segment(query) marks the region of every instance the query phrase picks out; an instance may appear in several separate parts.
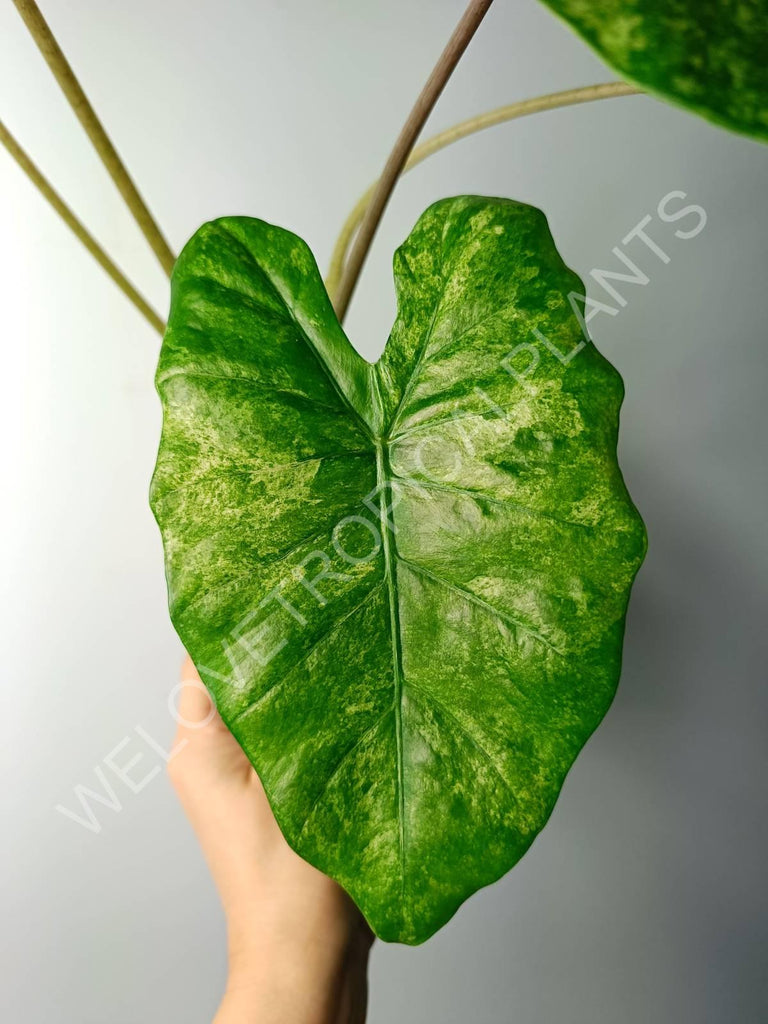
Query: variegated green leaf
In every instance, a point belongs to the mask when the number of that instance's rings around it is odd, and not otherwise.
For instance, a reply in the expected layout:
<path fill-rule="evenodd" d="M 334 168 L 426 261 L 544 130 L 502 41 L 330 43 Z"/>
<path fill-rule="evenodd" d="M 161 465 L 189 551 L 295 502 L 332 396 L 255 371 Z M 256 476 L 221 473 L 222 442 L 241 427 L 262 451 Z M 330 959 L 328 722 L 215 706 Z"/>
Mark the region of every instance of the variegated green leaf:
<path fill-rule="evenodd" d="M 472 892 L 498 878 L 520 858 L 546 821 L 573 759 L 611 703 L 619 673 L 624 618 L 630 585 L 644 553 L 644 531 L 616 465 L 616 441 L 622 385 L 618 374 L 581 335 L 579 280 L 561 261 L 540 211 L 508 200 L 460 196 L 429 208 L 394 259 L 399 313 L 382 358 L 373 366 L 357 355 L 338 324 L 310 251 L 297 236 L 256 219 L 227 218 L 204 225 L 186 246 L 173 273 L 171 314 L 156 377 L 165 415 L 151 502 L 163 534 L 172 619 L 225 718 L 259 773 L 282 831 L 294 850 L 345 886 L 380 937 L 416 944 L 435 932 Z"/>
<path fill-rule="evenodd" d="M 574 28 L 623 78 L 658 96 L 688 108 L 710 120 L 759 139 L 768 140 L 768 0 L 542 0 L 546 5 Z"/>

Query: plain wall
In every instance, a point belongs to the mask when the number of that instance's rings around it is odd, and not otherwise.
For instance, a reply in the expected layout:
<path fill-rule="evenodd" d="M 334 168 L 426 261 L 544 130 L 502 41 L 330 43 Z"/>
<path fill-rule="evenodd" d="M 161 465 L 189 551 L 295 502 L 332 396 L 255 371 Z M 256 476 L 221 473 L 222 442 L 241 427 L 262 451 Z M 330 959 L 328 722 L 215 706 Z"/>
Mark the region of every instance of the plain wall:
<path fill-rule="evenodd" d="M 378 945 L 372 957 L 371 1024 L 648 1024 L 757 1024 L 768 1019 L 767 939 L 766 695 L 766 280 L 768 149 L 655 100 L 639 96 L 549 113 L 500 126 L 437 155 L 404 178 L 387 213 L 348 320 L 348 335 L 369 358 L 382 350 L 394 312 L 390 256 L 429 202 L 465 192 L 514 197 L 544 208 L 564 258 L 587 279 L 592 268 L 619 266 L 611 251 L 642 220 L 671 259 L 665 265 L 637 241 L 624 247 L 650 277 L 647 286 L 625 286 L 626 306 L 590 323 L 598 345 L 625 377 L 620 459 L 631 492 L 647 523 L 651 547 L 631 600 L 622 680 L 615 704 L 572 770 L 550 823 L 521 863 L 503 881 L 473 897 L 438 935 L 418 949 Z M 145 738 L 167 746 L 174 730 L 167 702 L 177 676 L 181 647 L 168 621 L 160 539 L 146 501 L 161 419 L 152 379 L 160 342 L 4 153 L 0 153 L 2 564 L 3 813 L 0 1019 L 28 1024 L 203 1024 L 210 1019 L 224 980 L 224 930 L 218 902 L 197 845 L 161 771 L 136 795 L 113 779 L 121 811 L 94 804 L 100 831 L 90 831 L 53 808 L 78 809 L 75 786 L 97 784 L 111 751 L 118 763 L 143 750 L 146 773 L 161 762 Z M 151 207 L 177 249 L 204 220 L 224 214 L 252 214 L 293 229 L 307 239 L 323 269 L 347 210 L 378 172 L 408 109 L 463 8 L 463 0 L 135 1 L 45 0 L 42 8 Z M 0 88 L 5 122 L 95 234 L 165 316 L 168 285 L 10 3 L 0 7 Z M 535 0 L 498 0 L 438 105 L 426 134 L 504 102 L 615 77 Z M 657 217 L 657 203 L 676 189 L 707 212 L 706 229 L 687 241 Z"/>

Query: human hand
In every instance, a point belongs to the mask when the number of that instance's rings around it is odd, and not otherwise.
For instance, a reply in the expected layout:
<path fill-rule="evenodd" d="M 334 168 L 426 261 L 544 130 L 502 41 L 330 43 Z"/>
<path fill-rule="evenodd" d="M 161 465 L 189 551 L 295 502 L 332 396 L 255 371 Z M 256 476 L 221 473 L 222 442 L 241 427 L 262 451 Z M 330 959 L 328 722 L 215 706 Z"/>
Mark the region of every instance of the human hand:
<path fill-rule="evenodd" d="M 180 723 L 169 768 L 170 778 L 198 838 L 219 893 L 227 920 L 229 973 L 226 992 L 213 1024 L 363 1024 L 366 1014 L 368 957 L 373 937 L 361 914 L 341 887 L 293 853 L 278 828 L 262 786 L 240 746 L 219 717 L 189 657 L 183 665 L 178 718 Z"/>

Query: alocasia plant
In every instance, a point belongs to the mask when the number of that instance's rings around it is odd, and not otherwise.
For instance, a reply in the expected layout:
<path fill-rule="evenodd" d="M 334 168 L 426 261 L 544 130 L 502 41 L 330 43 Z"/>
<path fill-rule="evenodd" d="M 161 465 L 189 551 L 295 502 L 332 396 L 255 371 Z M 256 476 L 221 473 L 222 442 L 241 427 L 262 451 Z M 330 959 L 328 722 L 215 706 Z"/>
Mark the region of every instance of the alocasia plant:
<path fill-rule="evenodd" d="M 360 357 L 342 332 L 308 247 L 290 232 L 250 218 L 226 218 L 204 225 L 185 247 L 173 271 L 171 312 L 156 378 L 165 413 L 151 502 L 163 533 L 172 621 L 263 782 L 281 830 L 298 853 L 346 887 L 381 938 L 417 944 L 433 934 L 472 892 L 498 878 L 520 858 L 548 818 L 567 771 L 611 702 L 618 678 L 627 595 L 645 549 L 644 528 L 624 486 L 615 456 L 622 380 L 583 334 L 581 283 L 560 259 L 541 211 L 507 200 L 467 196 L 440 201 L 428 209 L 395 257 L 398 315 L 383 355 L 374 366 Z"/>
<path fill-rule="evenodd" d="M 173 268 L 171 312 L 156 376 L 164 407 L 163 431 L 151 502 L 163 534 L 172 618 L 230 727 L 259 773 L 282 831 L 297 852 L 345 886 L 381 938 L 419 943 L 441 926 L 467 896 L 511 868 L 544 825 L 574 758 L 609 706 L 617 682 L 628 593 L 646 546 L 643 525 L 626 492 L 615 456 L 622 381 L 585 336 L 581 282 L 560 260 L 541 212 L 510 200 L 461 197 L 430 206 L 394 259 L 399 313 L 383 355 L 374 366 L 362 359 L 346 339 L 306 244 L 289 232 L 250 218 L 223 218 L 199 229 Z M 768 140 L 768 0 L 543 0 L 630 82 L 745 134 Z M 334 299 L 341 319 L 389 194 L 433 105 L 492 1 L 471 0 L 412 111 L 355 230 L 343 233 Z M 128 174 L 34 0 L 13 1 L 141 229 L 167 271 L 174 255 Z M 147 320 L 160 332 L 162 321 L 70 211 L 1 122 L 0 141 Z M 501 119 L 618 93 L 604 85 L 547 96 L 467 121 L 447 134 L 454 139 Z"/>

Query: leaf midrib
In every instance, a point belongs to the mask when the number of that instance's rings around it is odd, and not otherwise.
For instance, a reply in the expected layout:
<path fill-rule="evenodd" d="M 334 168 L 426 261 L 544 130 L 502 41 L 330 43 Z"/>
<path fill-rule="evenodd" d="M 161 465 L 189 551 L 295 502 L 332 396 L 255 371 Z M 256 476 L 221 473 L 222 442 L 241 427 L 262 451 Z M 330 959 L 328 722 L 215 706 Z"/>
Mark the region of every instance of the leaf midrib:
<path fill-rule="evenodd" d="M 402 659 L 398 594 L 395 563 L 398 557 L 393 536 L 387 518 L 386 485 L 391 478 L 385 441 L 376 439 L 377 490 L 379 499 L 380 523 L 384 561 L 384 576 L 386 581 L 390 613 L 390 632 L 392 655 L 394 694 L 395 737 L 397 766 L 398 828 L 401 889 L 401 903 L 404 907 L 405 887 L 405 854 L 406 846 L 405 823 L 405 801 L 402 710 L 403 690 Z"/>

